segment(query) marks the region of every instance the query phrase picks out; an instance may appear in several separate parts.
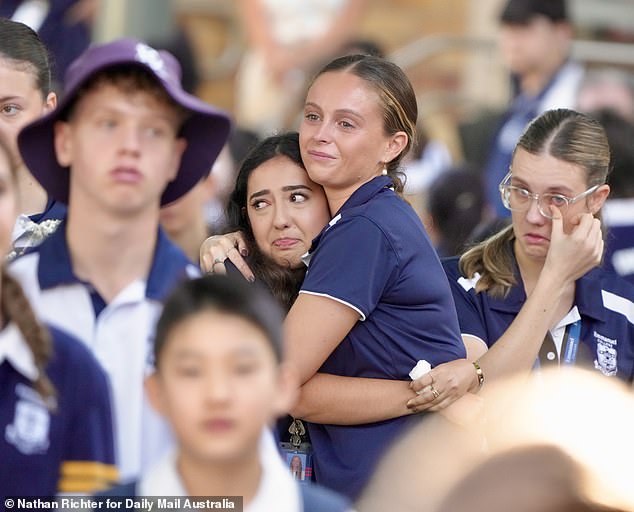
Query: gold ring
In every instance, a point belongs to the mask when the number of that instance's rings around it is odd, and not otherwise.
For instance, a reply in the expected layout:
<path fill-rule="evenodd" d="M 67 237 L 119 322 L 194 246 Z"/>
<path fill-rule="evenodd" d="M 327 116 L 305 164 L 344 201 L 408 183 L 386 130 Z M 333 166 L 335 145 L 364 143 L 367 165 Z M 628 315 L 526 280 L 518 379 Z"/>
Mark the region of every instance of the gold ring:
<path fill-rule="evenodd" d="M 433 384 L 431 385 L 430 386 L 430 390 L 434 398 L 434 400 L 438 398 L 440 395 L 440 393 L 434 388 Z"/>

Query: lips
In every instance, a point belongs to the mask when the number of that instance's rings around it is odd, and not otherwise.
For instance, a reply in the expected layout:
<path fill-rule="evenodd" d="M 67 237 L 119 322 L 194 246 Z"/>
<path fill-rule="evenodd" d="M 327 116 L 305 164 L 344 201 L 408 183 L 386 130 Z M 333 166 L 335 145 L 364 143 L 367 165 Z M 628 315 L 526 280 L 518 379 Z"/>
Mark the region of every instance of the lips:
<path fill-rule="evenodd" d="M 284 250 L 285 249 L 289 249 L 294 247 L 298 244 L 300 240 L 295 238 L 279 238 L 274 241 L 273 244 L 276 248 Z"/>
<path fill-rule="evenodd" d="M 335 157 L 327 153 L 319 152 L 320 151 L 308 150 L 308 155 L 317 160 L 333 160 L 336 158 Z"/>
<path fill-rule="evenodd" d="M 206 420 L 203 425 L 205 430 L 210 432 L 217 433 L 227 432 L 233 429 L 235 425 L 235 422 L 229 419 L 221 418 Z"/>
<path fill-rule="evenodd" d="M 127 167 L 121 166 L 114 169 L 111 174 L 116 181 L 122 183 L 137 183 L 141 181 L 143 176 L 136 168 L 132 167 Z"/>
<path fill-rule="evenodd" d="M 540 235 L 536 233 L 528 233 L 524 235 L 524 237 L 529 243 L 539 244 L 549 242 L 549 239 L 544 236 Z"/>

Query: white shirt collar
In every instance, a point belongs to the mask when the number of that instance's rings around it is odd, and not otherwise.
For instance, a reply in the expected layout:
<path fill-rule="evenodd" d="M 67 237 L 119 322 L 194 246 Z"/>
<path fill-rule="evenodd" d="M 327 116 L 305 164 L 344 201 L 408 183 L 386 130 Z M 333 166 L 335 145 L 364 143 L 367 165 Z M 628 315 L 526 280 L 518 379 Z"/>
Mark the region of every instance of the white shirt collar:
<path fill-rule="evenodd" d="M 244 512 L 269 512 L 274 509 L 278 512 L 298 512 L 302 510 L 300 494 L 298 484 L 293 480 L 276 447 L 271 434 L 268 430 L 263 434 L 260 444 L 260 449 L 262 468 L 262 477 L 256 494 L 253 500 L 244 508 Z M 156 465 L 141 478 L 137 491 L 138 496 L 188 496 L 176 467 L 176 451 L 173 451 Z"/>
<path fill-rule="evenodd" d="M 187 496 L 179 474 L 176 468 L 176 458 L 177 452 L 174 450 L 169 453 L 157 464 L 144 474 L 139 483 L 137 495 L 142 496 L 174 496 L 176 497 Z"/>
<path fill-rule="evenodd" d="M 39 375 L 31 350 L 24 339 L 20 331 L 15 323 L 11 322 L 0 332 L 0 364 L 6 360 L 21 374 L 32 381 L 35 381 Z"/>

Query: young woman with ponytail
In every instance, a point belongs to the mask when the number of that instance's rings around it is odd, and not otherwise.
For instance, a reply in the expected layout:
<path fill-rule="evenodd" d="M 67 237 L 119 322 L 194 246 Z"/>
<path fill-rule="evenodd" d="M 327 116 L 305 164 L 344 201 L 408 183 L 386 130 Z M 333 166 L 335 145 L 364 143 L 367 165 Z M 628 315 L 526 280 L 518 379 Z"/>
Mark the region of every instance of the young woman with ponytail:
<path fill-rule="evenodd" d="M 454 375 L 471 391 L 477 391 L 486 380 L 495 380 L 508 375 L 550 365 L 579 365 L 631 382 L 634 377 L 634 286 L 600 267 L 604 248 L 600 212 L 610 190 L 606 182 L 610 161 L 608 142 L 602 126 L 589 116 L 567 109 L 546 111 L 529 125 L 517 143 L 509 172 L 499 186 L 504 205 L 513 213 L 511 225 L 468 251 L 460 258 L 445 260 L 444 267 L 450 281 L 459 318 L 462 336 L 468 349 L 468 359 L 440 365 L 435 371 Z M 473 360 L 478 371 L 473 374 Z"/>
<path fill-rule="evenodd" d="M 117 478 L 114 464 L 112 423 L 107 379 L 95 359 L 81 343 L 56 329 L 46 327 L 38 322 L 20 286 L 2 265 L 0 278 L 0 496 L 54 496 L 60 493 L 86 493 L 109 486 Z M 11 245 L 11 236 L 17 210 L 16 169 L 7 146 L 0 138 L 0 250 L 6 255 Z"/>

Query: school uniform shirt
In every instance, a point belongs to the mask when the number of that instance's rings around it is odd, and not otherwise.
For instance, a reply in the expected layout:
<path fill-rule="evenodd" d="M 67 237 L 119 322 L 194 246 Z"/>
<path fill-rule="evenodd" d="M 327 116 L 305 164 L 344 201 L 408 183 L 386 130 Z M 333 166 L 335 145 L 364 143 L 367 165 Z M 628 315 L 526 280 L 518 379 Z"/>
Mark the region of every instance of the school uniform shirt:
<path fill-rule="evenodd" d="M 10 265 L 9 270 L 20 281 L 36 312 L 45 321 L 70 333 L 85 343 L 96 357 L 110 378 L 114 401 L 116 461 L 122 478 L 131 478 L 139 475 L 142 468 L 157 460 L 172 443 L 171 433 L 163 419 L 151 408 L 144 395 L 143 378 L 153 369 L 151 357 L 155 325 L 162 309 L 162 301 L 180 280 L 199 275 L 199 271 L 175 245 L 169 241 L 160 228 L 156 248 L 147 280 L 140 279 L 129 284 L 107 305 L 89 283 L 81 281 L 73 272 L 69 249 L 66 240 L 66 223 L 63 222 L 58 229 L 33 251 L 17 259 Z"/>
<path fill-rule="evenodd" d="M 114 456 L 110 397 L 107 378 L 92 354 L 78 341 L 55 328 L 51 328 L 53 354 L 45 370 L 55 389 L 56 396 L 45 402 L 32 385 L 39 375 L 31 351 L 16 325 L 10 322 L 0 333 L 0 496 L 29 496 L 52 497 L 60 493 L 88 493 L 112 485 L 117 479 Z"/>
<path fill-rule="evenodd" d="M 634 197 L 625 199 L 615 199 L 606 201 L 602 209 L 603 224 L 607 227 L 606 246 L 604 258 L 604 267 L 617 273 L 634 285 Z"/>
<path fill-rule="evenodd" d="M 326 489 L 311 484 L 299 485 L 291 476 L 289 471 L 272 444 L 270 433 L 264 430 L 260 446 L 261 478 L 255 495 L 251 502 L 243 506 L 244 512 L 352 512 L 348 502 L 341 496 Z M 117 501 L 123 504 L 126 497 L 140 497 L 134 502 L 143 505 L 142 497 L 152 497 L 167 496 L 184 508 L 188 508 L 183 500 L 177 501 L 179 497 L 187 497 L 188 495 L 177 468 L 177 454 L 175 450 L 166 456 L 137 481 L 118 486 L 98 494 L 101 501 L 108 498 L 112 501 Z M 120 500 L 112 499 L 119 496 Z"/>
<path fill-rule="evenodd" d="M 347 201 L 329 224 L 314 241 L 309 254 L 305 259 L 310 264 L 300 293 L 328 297 L 354 309 L 359 315 L 359 320 L 318 371 L 343 376 L 409 380 L 408 374 L 418 360 L 425 359 L 433 366 L 465 356 L 465 350 L 460 337 L 457 318 L 447 279 L 419 218 L 411 207 L 390 188 L 391 180 L 386 176 L 379 176 L 359 188 Z M 314 466 L 317 482 L 355 499 L 372 474 L 378 461 L 390 444 L 417 416 L 410 416 L 369 424 L 346 426 L 308 424 L 314 451 Z"/>
<path fill-rule="evenodd" d="M 631 383 L 634 376 L 634 287 L 618 276 L 601 268 L 595 268 L 576 281 L 575 298 L 570 312 L 551 330 L 552 342 L 548 341 L 552 348 L 539 355 L 536 366 L 547 364 L 551 361 L 556 364 L 573 364 L 593 368 L 607 376 L 616 376 Z M 460 273 L 458 257 L 442 261 L 453 291 L 462 333 L 480 338 L 489 348 L 504 334 L 526 301 L 526 295 L 522 284 L 513 286 L 505 298 L 495 298 L 484 292 L 476 293 L 474 288 L 479 276 L 469 279 Z M 566 361 L 567 347 L 575 341 L 570 335 L 577 320 L 580 324 L 576 357 Z M 522 283 L 516 261 L 515 264 L 516 282 Z"/>

